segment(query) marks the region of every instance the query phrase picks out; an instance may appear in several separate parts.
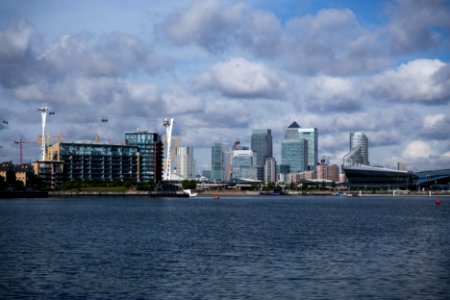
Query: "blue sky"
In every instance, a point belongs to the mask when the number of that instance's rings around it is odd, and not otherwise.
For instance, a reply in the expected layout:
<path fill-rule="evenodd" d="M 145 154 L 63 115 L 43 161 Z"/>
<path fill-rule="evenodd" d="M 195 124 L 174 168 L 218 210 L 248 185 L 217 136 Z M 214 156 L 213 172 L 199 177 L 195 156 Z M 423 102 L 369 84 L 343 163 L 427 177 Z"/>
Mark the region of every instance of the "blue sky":
<path fill-rule="evenodd" d="M 319 156 L 325 156 L 339 165 L 348 148 L 350 131 L 364 131 L 369 138 L 369 159 L 372 164 L 393 167 L 400 161 L 411 169 L 450 168 L 450 38 L 450 3 L 446 1 L 296 1 L 292 0 L 234 1 L 229 0 L 181 1 L 59 1 L 3 0 L 0 6 L 0 118 L 9 122 L 0 127 L 0 160 L 18 161 L 18 146 L 12 142 L 21 138 L 31 143 L 24 145 L 24 161 L 32 161 L 40 156 L 36 138 L 40 133 L 40 116 L 36 108 L 47 105 L 57 112 L 48 119 L 48 130 L 51 135 L 65 134 L 72 141 L 92 141 L 98 131 L 102 141 L 123 142 L 124 132 L 139 129 L 155 130 L 163 134 L 162 119 L 169 116 L 175 119 L 175 135 L 181 136 L 181 144 L 195 147 L 198 170 L 209 168 L 209 148 L 215 142 L 232 143 L 237 138 L 249 146 L 252 129 L 269 128 L 273 131 L 275 157 L 279 162 L 280 144 L 286 127 L 294 121 L 305 127 L 319 128 Z M 102 117 L 108 117 L 108 124 L 99 122 Z"/>

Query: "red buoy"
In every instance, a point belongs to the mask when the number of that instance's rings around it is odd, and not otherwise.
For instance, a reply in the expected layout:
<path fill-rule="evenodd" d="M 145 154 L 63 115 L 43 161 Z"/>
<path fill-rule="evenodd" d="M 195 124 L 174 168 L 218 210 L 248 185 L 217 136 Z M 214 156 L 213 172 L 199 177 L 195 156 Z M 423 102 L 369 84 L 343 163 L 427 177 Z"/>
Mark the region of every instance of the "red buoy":
<path fill-rule="evenodd" d="M 435 202 L 435 203 L 438 207 L 441 203 L 441 202 L 438 198 Z"/>

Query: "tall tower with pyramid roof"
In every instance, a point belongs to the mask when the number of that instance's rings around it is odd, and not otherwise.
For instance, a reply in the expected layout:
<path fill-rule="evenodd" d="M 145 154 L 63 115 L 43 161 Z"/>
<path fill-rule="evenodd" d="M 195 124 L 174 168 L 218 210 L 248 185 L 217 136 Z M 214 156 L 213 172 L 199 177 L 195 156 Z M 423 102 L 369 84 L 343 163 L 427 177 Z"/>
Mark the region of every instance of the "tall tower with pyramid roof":
<path fill-rule="evenodd" d="M 285 130 L 285 138 L 281 144 L 281 160 L 280 171 L 286 173 L 302 172 L 307 170 L 308 162 L 308 141 L 301 137 L 301 128 L 299 124 L 295 121 Z"/>

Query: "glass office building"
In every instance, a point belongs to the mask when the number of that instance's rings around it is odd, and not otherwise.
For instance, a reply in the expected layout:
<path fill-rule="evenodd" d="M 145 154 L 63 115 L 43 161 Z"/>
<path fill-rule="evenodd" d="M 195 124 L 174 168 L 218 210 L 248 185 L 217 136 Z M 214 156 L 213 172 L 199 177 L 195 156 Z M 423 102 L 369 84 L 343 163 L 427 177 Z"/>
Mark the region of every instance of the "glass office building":
<path fill-rule="evenodd" d="M 190 146 L 185 146 L 181 147 L 178 147 L 176 151 L 176 159 L 177 157 L 176 166 L 176 174 L 182 178 L 187 179 L 193 178 L 195 177 L 194 170 L 194 148 Z"/>
<path fill-rule="evenodd" d="M 225 171 L 227 159 L 226 158 L 226 145 L 221 143 L 216 143 L 212 146 L 211 153 L 211 181 L 216 182 L 220 182 L 224 181 Z"/>
<path fill-rule="evenodd" d="M 271 131 L 270 129 L 254 129 L 251 138 L 251 148 L 256 154 L 256 164 L 258 168 L 258 180 L 264 180 L 264 167 L 266 159 L 273 157 L 272 151 L 272 147 L 273 147 Z"/>
<path fill-rule="evenodd" d="M 280 170 L 282 165 L 284 169 L 288 168 L 290 173 L 297 172 L 302 172 L 307 170 L 308 160 L 308 141 L 300 137 L 300 133 L 299 131 L 300 127 L 295 121 L 286 129 L 285 138 L 281 144 L 281 159 Z"/>
<path fill-rule="evenodd" d="M 76 143 L 58 143 L 48 148 L 50 160 L 63 162 L 63 181 L 78 180 L 99 180 L 122 181 L 152 182 L 156 183 L 161 180 L 162 164 L 162 145 L 159 134 L 144 131 L 140 132 L 126 133 L 125 138 L 126 144 L 98 144 Z"/>
<path fill-rule="evenodd" d="M 161 181 L 162 164 L 163 150 L 160 135 L 156 133 L 145 131 L 134 132 L 126 133 L 125 136 L 126 145 L 136 146 L 138 151 L 137 155 L 138 159 L 137 164 L 138 169 L 137 172 L 137 181 L 148 182 L 152 181 L 157 182 Z"/>
<path fill-rule="evenodd" d="M 258 180 L 258 174 L 257 169 L 258 171 L 256 155 L 252 150 L 233 150 L 232 155 L 232 179 L 247 179 Z"/>
<path fill-rule="evenodd" d="M 368 151 L 369 144 L 368 137 L 362 132 L 354 132 L 350 133 L 350 152 L 358 147 L 360 147 L 359 151 L 360 153 L 360 157 L 361 161 L 358 162 L 358 164 L 367 165 L 369 165 L 369 149 Z"/>
<path fill-rule="evenodd" d="M 299 138 L 302 139 L 306 140 L 308 143 L 308 160 L 307 164 L 309 170 L 314 170 L 318 162 L 319 162 L 318 157 L 318 129 L 316 128 L 300 128 L 298 129 L 299 133 Z"/>

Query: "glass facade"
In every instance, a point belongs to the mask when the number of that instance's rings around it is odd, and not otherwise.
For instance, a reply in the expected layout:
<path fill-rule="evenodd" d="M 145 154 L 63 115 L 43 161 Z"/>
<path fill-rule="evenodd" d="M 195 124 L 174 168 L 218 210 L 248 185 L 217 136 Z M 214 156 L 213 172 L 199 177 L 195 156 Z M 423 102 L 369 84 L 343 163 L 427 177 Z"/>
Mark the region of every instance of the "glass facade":
<path fill-rule="evenodd" d="M 368 138 L 364 133 L 360 132 L 354 132 L 350 133 L 350 152 L 358 147 L 360 147 L 360 158 L 362 160 L 357 163 L 364 165 L 369 165 L 369 153 L 368 149 L 369 145 Z"/>
<path fill-rule="evenodd" d="M 302 172 L 307 170 L 307 165 L 308 157 L 307 159 L 308 147 L 308 142 L 305 140 L 284 140 L 281 144 L 281 165 L 289 165 L 289 173 L 298 172 Z"/>
<path fill-rule="evenodd" d="M 152 181 L 156 182 L 160 180 L 160 176 L 158 173 L 158 171 L 162 170 L 162 145 L 159 134 L 146 131 L 127 133 L 125 135 L 126 144 L 129 145 L 137 146 L 138 150 L 137 156 L 138 158 L 138 165 L 137 180 L 139 181 L 148 182 Z"/>
<path fill-rule="evenodd" d="M 307 165 L 310 170 L 314 170 L 314 169 L 318 162 L 318 129 L 316 128 L 300 128 L 298 129 L 299 133 L 299 138 L 307 140 L 308 144 L 308 160 Z"/>
<path fill-rule="evenodd" d="M 258 180 L 263 180 L 264 176 L 264 166 L 266 159 L 273 156 L 272 151 L 272 147 L 273 147 L 271 131 L 270 129 L 254 129 L 251 138 L 251 148 L 256 154 L 256 164 L 260 171 L 258 174 Z"/>
<path fill-rule="evenodd" d="M 232 154 L 232 179 L 243 179 L 241 178 L 249 179 L 258 180 L 257 175 L 258 177 L 258 168 L 256 164 L 256 160 L 255 153 L 251 150 L 234 150 Z"/>
<path fill-rule="evenodd" d="M 138 150 L 136 146 L 115 145 L 93 144 L 71 143 L 59 143 L 59 159 L 64 162 L 64 169 L 63 173 L 64 181 L 71 180 L 110 180 L 115 181 L 136 180 L 137 163 L 136 154 Z"/>
<path fill-rule="evenodd" d="M 226 147 L 224 144 L 220 143 L 215 143 L 212 148 L 211 151 L 211 169 L 212 167 L 211 174 L 211 181 L 218 182 L 224 181 L 225 170 L 226 166 Z"/>
<path fill-rule="evenodd" d="M 126 145 L 114 144 L 96 144 L 74 143 L 59 143 L 54 145 L 49 148 L 49 153 L 51 160 L 63 161 L 63 180 L 101 180 L 122 181 L 157 182 L 161 180 L 162 155 L 162 145 L 158 134 L 147 132 L 136 132 L 132 133 L 126 133 L 125 137 Z"/>
<path fill-rule="evenodd" d="M 362 165 L 363 157 L 362 159 L 361 150 L 361 146 L 356 146 L 358 147 L 353 148 L 350 152 L 345 155 L 343 159 L 343 166 L 347 167 L 351 166 L 355 166 Z"/>
<path fill-rule="evenodd" d="M 271 182 L 276 182 L 276 162 L 274 158 L 272 157 L 270 157 L 266 159 L 264 169 L 264 182 L 268 183 Z"/>
<path fill-rule="evenodd" d="M 281 163 L 280 170 L 283 165 L 283 170 L 287 170 L 287 166 L 289 166 L 289 172 L 302 172 L 307 170 L 308 162 L 308 140 L 301 138 L 300 131 L 300 126 L 294 121 L 286 130 L 285 134 L 285 138 L 281 144 Z"/>

